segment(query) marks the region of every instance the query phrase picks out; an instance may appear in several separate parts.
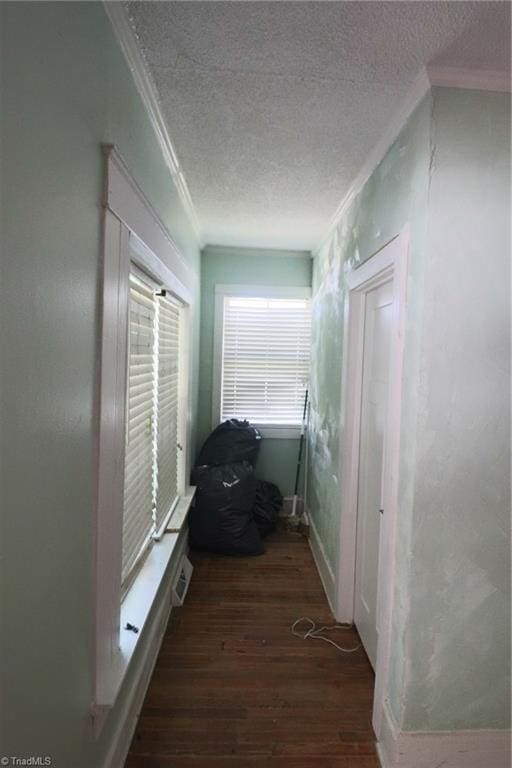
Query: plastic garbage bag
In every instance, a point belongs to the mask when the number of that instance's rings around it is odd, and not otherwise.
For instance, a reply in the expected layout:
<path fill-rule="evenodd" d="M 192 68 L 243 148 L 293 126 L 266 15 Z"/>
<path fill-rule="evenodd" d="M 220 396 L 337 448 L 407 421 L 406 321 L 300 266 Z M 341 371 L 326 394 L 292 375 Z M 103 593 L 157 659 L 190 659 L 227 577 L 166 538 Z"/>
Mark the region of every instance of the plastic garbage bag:
<path fill-rule="evenodd" d="M 261 435 L 258 430 L 247 422 L 234 419 L 230 419 L 217 426 L 206 440 L 202 447 L 195 466 L 210 465 L 226 465 L 244 461 L 248 461 L 253 466 L 255 465 L 259 450 Z"/>
<path fill-rule="evenodd" d="M 253 509 L 253 514 L 256 525 L 262 537 L 264 537 L 275 530 L 279 513 L 283 505 L 283 498 L 279 489 L 275 484 L 261 480 L 257 480 L 256 484 L 255 501 Z"/>
<path fill-rule="evenodd" d="M 218 466 L 198 466 L 193 469 L 191 481 L 197 487 L 194 504 L 189 515 L 189 538 L 192 548 L 227 555 L 258 555 L 264 553 L 264 546 L 253 516 L 253 509 L 256 497 L 256 481 L 252 467 L 248 461 Z"/>

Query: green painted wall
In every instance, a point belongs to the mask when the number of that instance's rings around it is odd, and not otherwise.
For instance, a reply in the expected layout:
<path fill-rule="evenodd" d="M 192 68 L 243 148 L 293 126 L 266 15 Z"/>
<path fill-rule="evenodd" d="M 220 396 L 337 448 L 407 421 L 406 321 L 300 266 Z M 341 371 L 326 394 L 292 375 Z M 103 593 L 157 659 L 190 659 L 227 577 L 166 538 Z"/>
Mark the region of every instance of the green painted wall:
<path fill-rule="evenodd" d="M 125 686 L 99 740 L 93 738 L 89 716 L 93 683 L 94 541 L 94 407 L 97 346 L 101 200 L 103 172 L 100 142 L 115 142 L 144 191 L 161 215 L 198 276 L 197 297 L 199 290 L 199 250 L 101 3 L 36 3 L 1 3 L 1 190 L 2 198 L 1 329 L 1 442 L 2 526 L 1 591 L 2 755 L 50 755 L 58 768 L 100 768 L 123 707 Z M 195 380 L 197 385 L 198 315 L 196 311 Z"/>
<path fill-rule="evenodd" d="M 510 728 L 510 229 L 511 204 L 510 169 L 510 94 L 439 89 L 435 91 L 433 118 L 433 144 L 423 325 L 420 360 L 415 486 L 411 546 L 410 605 L 405 636 L 407 664 L 404 683 L 403 726 L 409 730 L 440 729 Z"/>
<path fill-rule="evenodd" d="M 422 270 L 422 257 L 425 246 L 427 193 L 430 150 L 430 97 L 426 97 L 416 110 L 387 154 L 350 207 L 330 239 L 314 259 L 313 282 L 313 338 L 310 427 L 310 473 L 308 489 L 308 505 L 331 567 L 336 568 L 340 506 L 341 369 L 342 365 L 345 301 L 344 270 L 346 266 L 364 262 L 409 223 L 411 230 L 411 248 L 409 294 L 415 300 L 408 317 L 409 335 L 418 333 Z M 411 344 L 405 363 L 407 376 L 412 377 L 417 366 L 416 351 Z M 405 407 L 414 412 L 414 404 L 406 403 Z M 411 437 L 408 433 L 403 436 L 406 441 Z"/>
<path fill-rule="evenodd" d="M 200 442 L 206 438 L 213 427 L 211 414 L 212 406 L 215 284 L 264 285 L 310 287 L 312 263 L 309 252 L 294 252 L 214 247 L 209 246 L 203 250 L 201 262 L 201 309 L 199 407 L 198 432 Z M 263 439 L 256 471 L 259 477 L 277 484 L 285 496 L 293 495 L 298 447 L 298 439 Z"/>
<path fill-rule="evenodd" d="M 340 510 L 340 385 L 345 294 L 343 271 L 346 265 L 364 261 L 409 222 L 411 233 L 403 391 L 399 499 L 391 664 L 386 698 L 396 725 L 408 730 L 509 728 L 510 526 L 510 338 L 510 227 L 510 96 L 501 94 L 435 89 L 421 103 L 349 209 L 334 234 L 314 260 L 314 322 L 309 507 L 330 564 L 336 567 Z"/>

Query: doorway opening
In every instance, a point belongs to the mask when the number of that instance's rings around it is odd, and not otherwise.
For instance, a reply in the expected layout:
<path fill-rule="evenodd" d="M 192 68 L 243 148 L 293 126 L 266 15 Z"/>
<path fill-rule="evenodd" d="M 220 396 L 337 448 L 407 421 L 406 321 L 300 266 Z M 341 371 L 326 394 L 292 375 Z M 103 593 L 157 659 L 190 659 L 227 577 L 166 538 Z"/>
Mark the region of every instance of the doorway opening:
<path fill-rule="evenodd" d="M 407 227 L 364 263 L 345 274 L 348 290 L 345 310 L 345 334 L 343 350 L 341 455 L 342 499 L 336 580 L 336 619 L 341 622 L 355 623 L 375 673 L 373 724 L 376 736 L 380 737 L 390 656 L 391 622 L 395 568 L 394 559 L 400 447 L 400 426 L 409 234 Z"/>

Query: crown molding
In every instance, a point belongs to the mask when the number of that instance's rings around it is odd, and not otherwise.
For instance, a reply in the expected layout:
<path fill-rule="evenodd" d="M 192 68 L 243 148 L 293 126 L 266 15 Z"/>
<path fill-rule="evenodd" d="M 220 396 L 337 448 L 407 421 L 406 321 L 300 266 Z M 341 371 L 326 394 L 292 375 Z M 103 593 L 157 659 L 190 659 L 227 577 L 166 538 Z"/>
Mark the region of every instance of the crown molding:
<path fill-rule="evenodd" d="M 330 238 L 345 212 L 359 193 L 398 135 L 407 120 L 426 93 L 433 87 L 441 87 L 500 92 L 510 92 L 512 88 L 511 74 L 507 72 L 484 70 L 472 70 L 454 67 L 429 66 L 422 69 L 381 138 L 368 155 L 365 162 L 330 220 L 326 233 L 318 245 L 313 251 L 313 257 L 317 254 Z"/>
<path fill-rule="evenodd" d="M 321 249 L 331 237 L 335 229 L 346 211 L 384 157 L 390 147 L 400 132 L 405 123 L 421 100 L 430 89 L 430 82 L 424 67 L 413 83 L 393 118 L 377 143 L 369 153 L 363 165 L 353 181 L 334 214 L 331 218 L 325 234 L 318 246 L 313 251 L 313 256 L 317 255 Z"/>
<path fill-rule="evenodd" d="M 443 66 L 427 66 L 427 75 L 432 86 L 441 87 L 449 87 L 476 90 L 482 90 L 500 92 L 510 92 L 512 83 L 510 72 L 485 70 L 472 70 L 463 68 Z"/>
<path fill-rule="evenodd" d="M 188 215 L 201 248 L 203 244 L 200 226 L 184 174 L 179 162 L 163 116 L 157 91 L 146 62 L 140 50 L 138 42 L 129 20 L 127 13 L 122 2 L 111 2 L 103 0 L 105 10 L 133 78 L 135 85 L 144 105 L 147 114 L 157 139 L 165 161 L 178 192 L 182 203 Z"/>
<path fill-rule="evenodd" d="M 264 248 L 237 246 L 225 246 L 217 244 L 206 244 L 202 250 L 203 256 L 216 256 L 220 255 L 241 256 L 251 258 L 257 258 L 261 256 L 266 256 L 291 258 L 310 259 L 312 255 L 310 251 L 304 250 L 299 250 L 275 248 Z"/>
<path fill-rule="evenodd" d="M 383 158 L 405 123 L 423 97 L 431 87 L 444 87 L 501 92 L 510 92 L 512 88 L 511 74 L 507 72 L 486 70 L 472 70 L 463 68 L 433 65 L 422 69 L 381 138 L 368 155 L 363 165 L 330 220 L 326 233 L 311 255 L 317 254 L 329 239 L 347 209 Z M 183 171 L 180 165 L 163 116 L 156 88 L 122 2 L 103 0 L 104 6 L 141 98 L 183 205 L 190 219 L 200 246 L 204 244 L 198 219 Z"/>

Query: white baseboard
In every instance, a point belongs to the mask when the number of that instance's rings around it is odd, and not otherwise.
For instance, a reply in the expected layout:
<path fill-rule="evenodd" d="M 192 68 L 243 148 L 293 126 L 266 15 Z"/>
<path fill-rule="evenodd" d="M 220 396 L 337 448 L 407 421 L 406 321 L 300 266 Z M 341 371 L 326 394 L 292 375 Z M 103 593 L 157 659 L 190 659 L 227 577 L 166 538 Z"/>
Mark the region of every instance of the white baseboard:
<path fill-rule="evenodd" d="M 148 630 L 148 642 L 131 690 L 125 694 L 122 709 L 118 716 L 118 726 L 112 739 L 111 745 L 103 764 L 103 768 L 123 768 L 153 671 L 171 611 L 171 591 L 175 573 L 181 561 L 182 557 L 188 550 L 188 536 L 185 528 L 181 542 L 177 543 L 175 564 L 171 572 L 165 594 Z"/>
<path fill-rule="evenodd" d="M 399 732 L 386 706 L 384 713 L 380 737 L 377 747 L 378 755 L 382 768 L 447 768 L 511 768 L 511 732 L 503 730 L 471 730 L 420 732 Z"/>
<path fill-rule="evenodd" d="M 309 538 L 309 544 L 327 599 L 332 613 L 335 615 L 335 601 L 336 589 L 334 573 L 326 556 L 325 551 L 312 518 L 308 513 L 310 533 Z"/>

